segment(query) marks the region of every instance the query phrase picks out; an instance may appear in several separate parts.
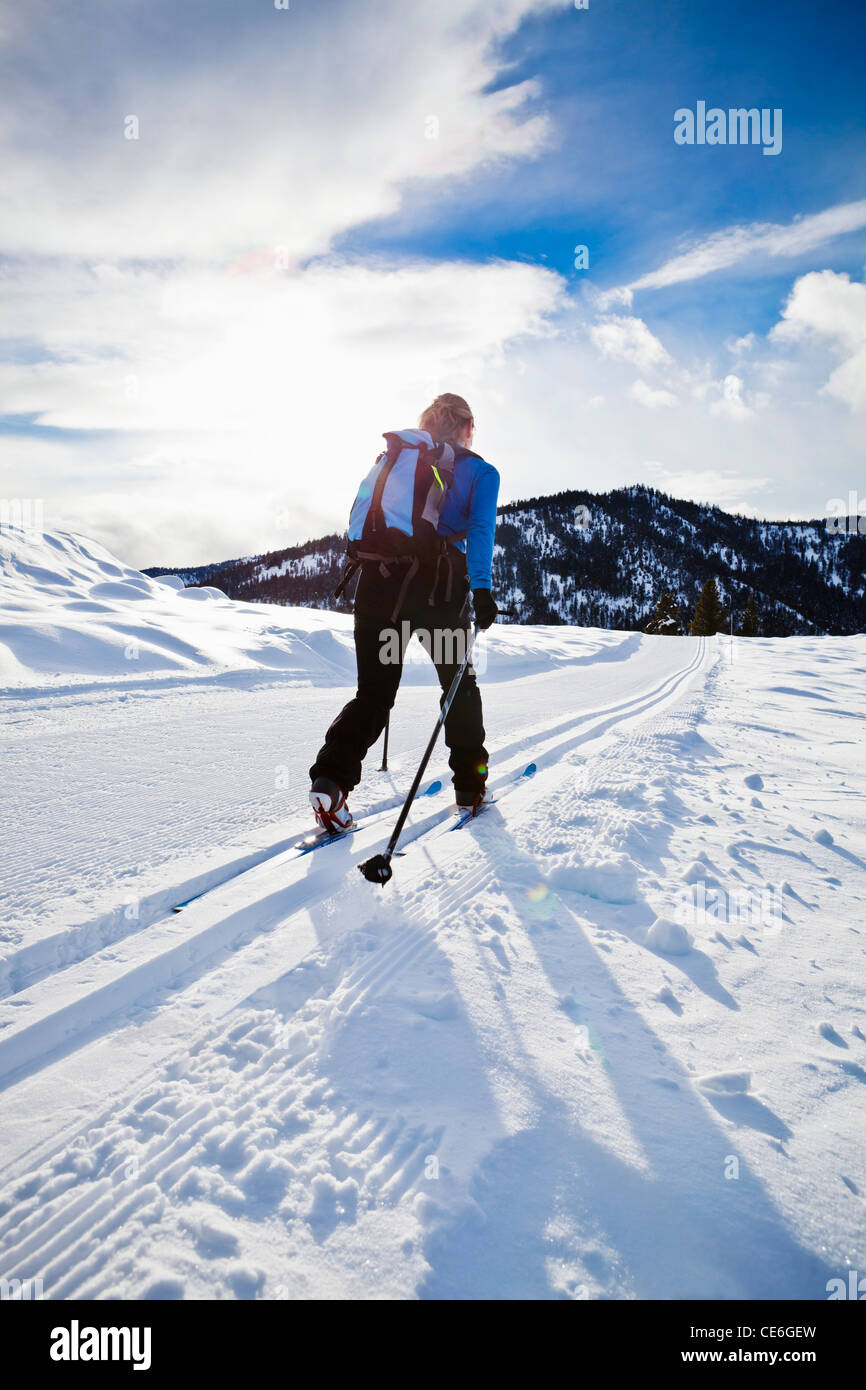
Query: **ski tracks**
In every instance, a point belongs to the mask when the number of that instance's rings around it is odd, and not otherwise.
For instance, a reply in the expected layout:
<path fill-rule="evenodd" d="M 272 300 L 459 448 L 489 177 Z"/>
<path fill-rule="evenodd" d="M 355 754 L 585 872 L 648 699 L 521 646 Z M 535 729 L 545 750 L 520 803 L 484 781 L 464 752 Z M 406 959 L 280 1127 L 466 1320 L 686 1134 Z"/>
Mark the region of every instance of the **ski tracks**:
<path fill-rule="evenodd" d="M 7 1278 L 42 1278 L 46 1297 L 310 1297 L 309 1270 L 315 1269 L 330 1297 L 361 1297 L 406 1294 L 426 1268 L 418 1228 L 464 1189 L 447 1165 L 439 1169 L 446 1114 L 435 1104 L 462 1055 L 449 1034 L 468 1029 L 441 936 L 458 930 L 465 904 L 484 890 L 495 904 L 499 886 L 491 861 L 460 836 L 446 875 L 432 845 L 442 817 L 435 817 L 398 867 L 399 891 L 381 896 L 357 883 L 356 862 L 370 847 L 361 833 L 357 852 L 343 857 L 329 892 L 365 902 L 360 926 L 321 932 L 279 970 L 297 912 L 320 900 L 328 878 L 305 867 L 294 883 L 275 888 L 278 861 L 258 867 L 225 891 L 254 894 L 246 916 L 232 896 L 227 913 L 217 894 L 200 925 L 194 904 L 182 917 L 186 941 L 181 966 L 156 942 L 140 977 L 147 995 L 137 995 L 116 956 L 105 966 L 94 952 L 82 995 L 62 1004 L 79 1010 L 79 1035 L 166 984 L 212 982 L 213 952 L 189 944 L 210 929 L 223 952 L 264 932 L 276 937 L 248 978 L 254 986 L 244 1001 L 225 1000 L 230 1016 L 203 1028 L 189 1050 L 158 1066 L 130 1104 L 108 1112 L 61 1148 L 32 1158 L 31 1170 L 0 1192 L 0 1272 Z M 649 738 L 634 724 L 677 698 L 708 658 L 703 642 L 682 667 L 648 691 L 626 698 L 614 709 L 582 714 L 498 750 L 499 764 L 524 761 L 530 741 L 533 760 L 562 781 L 562 759 L 573 761 L 581 744 L 628 728 L 633 741 Z M 509 971 L 514 950 L 503 914 L 491 909 L 478 926 L 478 939 L 500 976 Z M 396 1067 L 385 1028 L 375 1078 L 359 1073 L 358 1057 L 375 1058 L 383 1013 L 403 1031 L 413 1055 Z M 614 801 L 600 828 L 613 853 L 626 853 L 635 821 Z M 48 998 L 44 1016 L 31 1037 L 31 1066 L 51 1056 L 61 1035 Z M 491 1099 L 467 1082 L 467 1130 L 497 1128 Z M 335 1240 L 343 1255 L 322 1273 L 321 1250 Z M 538 780 L 515 791 L 515 804 L 528 805 L 539 792 Z M 353 1259 L 352 1231 L 363 1225 L 365 1261 Z M 14 1017 L 0 1037 L 4 1043 L 22 1026 Z M 592 759 L 583 764 L 587 793 L 592 794 Z M 556 865 L 557 845 L 537 845 Z M 428 1095 L 423 1114 L 414 1102 L 421 1091 Z M 75 1047 L 75 1029 L 62 1040 Z M 567 789 L 549 792 L 567 801 Z"/>
<path fill-rule="evenodd" d="M 130 922 L 126 936 L 107 947 L 100 945 L 81 959 L 0 1001 L 0 1085 L 39 1065 L 40 1060 L 95 1033 L 121 1011 L 153 998 L 159 990 L 206 976 L 209 967 L 258 933 L 267 931 L 324 894 L 333 894 L 369 850 L 377 845 L 387 827 L 386 812 L 380 812 L 354 835 L 305 857 L 290 849 L 251 866 L 185 909 L 181 919 L 168 915 L 153 923 Z M 539 770 L 551 767 L 583 742 L 593 741 L 646 715 L 675 696 L 706 659 L 703 643 L 683 666 L 648 691 L 630 696 L 609 710 L 584 712 L 545 731 L 534 731 L 497 750 L 497 763 L 505 769 L 490 785 L 500 797 L 523 790 L 513 784 L 514 772 L 530 750 Z M 448 809 L 429 810 L 419 804 L 419 820 L 406 828 L 401 844 L 416 854 L 416 842 L 451 825 Z M 15 955 L 7 963 L 7 977 L 15 980 Z"/>
<path fill-rule="evenodd" d="M 333 1022 L 358 1012 L 411 958 L 418 960 L 426 945 L 418 929 L 347 972 L 334 997 L 310 1000 L 287 1019 L 278 1008 L 254 1007 L 211 1035 L 117 1116 L 88 1131 L 3 1199 L 0 1245 L 6 1278 L 39 1276 L 49 1298 L 149 1297 L 267 1296 L 273 1298 L 310 1296 L 297 1271 L 303 1268 L 305 1247 L 318 1248 L 342 1225 L 351 1226 L 365 1216 L 380 1227 L 434 1159 L 441 1132 L 405 1117 L 347 1105 L 322 1075 L 320 1058 Z M 283 1252 L 288 1240 L 299 1254 L 291 1266 L 268 1258 L 268 1246 Z M 245 1257 L 247 1244 L 257 1252 L 258 1262 Z"/>

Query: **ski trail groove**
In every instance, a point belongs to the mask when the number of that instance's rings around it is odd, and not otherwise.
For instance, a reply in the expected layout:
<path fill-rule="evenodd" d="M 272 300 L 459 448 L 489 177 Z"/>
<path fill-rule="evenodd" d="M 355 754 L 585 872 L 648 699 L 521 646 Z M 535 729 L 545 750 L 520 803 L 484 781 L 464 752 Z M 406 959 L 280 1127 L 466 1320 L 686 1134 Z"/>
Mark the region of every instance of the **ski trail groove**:
<path fill-rule="evenodd" d="M 4 1252 L 4 1268 L 41 1268 L 50 1298 L 105 1297 L 136 1261 L 132 1250 L 154 1224 L 169 1194 L 190 1195 L 200 1164 L 213 1164 L 235 1136 L 242 1150 L 246 1127 L 272 1124 L 275 1110 L 289 1116 L 300 1107 L 320 1105 L 328 1096 L 307 1052 L 291 1057 L 285 1041 L 267 1046 L 261 1040 L 269 1036 L 259 1011 L 213 1029 L 193 1047 L 179 1083 L 163 1082 L 163 1087 L 198 1082 L 206 1087 L 208 1100 L 182 1111 L 163 1133 L 147 1134 L 135 1176 L 118 1181 L 97 1175 L 87 1179 L 89 1192 L 36 1209 L 24 1240 Z M 341 1107 L 337 1097 L 327 1141 L 331 1180 L 348 1210 L 338 1204 L 334 1220 L 351 1219 L 352 1203 L 400 1203 L 419 1182 L 426 1160 L 437 1152 L 444 1130 L 394 1116 L 388 1117 Z M 435 946 L 435 935 L 442 918 L 494 873 L 488 861 L 469 861 L 437 892 L 435 910 L 411 893 L 400 905 L 409 930 L 386 936 L 373 954 L 343 965 L 322 1009 L 320 1030 L 352 1012 Z M 120 1116 L 107 1120 L 104 1131 L 120 1150 L 124 1128 L 166 1104 L 158 1086 Z M 231 1214 L 233 1199 L 228 1185 L 208 1194 L 209 1200 Z M 230 1181 L 244 1182 L 244 1169 L 234 1178 L 243 1155 L 219 1160 Z M 314 1205 L 305 1218 L 311 1226 L 326 1219 Z M 635 743 L 649 737 L 642 726 L 628 735 Z M 306 1182 L 322 1171 L 299 1169 Z M 288 1026 L 285 1010 L 278 1023 L 281 1033 Z M 611 835 L 615 833 L 616 813 L 611 814 Z M 654 709 L 659 700 L 646 701 L 646 709 Z M 173 1074 L 162 1059 L 163 1076 Z M 592 760 L 585 765 L 591 781 Z M 213 1072 L 222 1057 L 223 1070 Z M 95 1135 L 96 1152 L 103 1147 Z"/>
<path fill-rule="evenodd" d="M 128 913 L 128 900 L 85 921 L 60 930 L 10 952 L 0 963 L 0 1003 L 30 990 L 43 979 L 78 965 L 121 943 L 129 942 L 161 921 L 172 908 L 213 893 L 241 876 L 275 859 L 296 857 L 293 845 L 309 827 L 307 821 L 289 822 L 288 831 L 269 843 L 214 868 L 206 869 L 157 888 L 135 903 L 135 914 Z M 639 693 L 605 708 L 586 710 L 568 719 L 538 724 L 525 733 L 495 747 L 494 752 L 497 762 L 512 765 L 527 753 L 563 746 L 584 724 L 591 724 L 596 738 L 607 726 L 592 724 L 604 715 L 617 719 L 628 718 L 630 711 L 644 709 L 645 694 Z M 401 796 L 393 795 L 376 802 L 362 817 L 362 830 L 384 823 L 390 812 L 401 806 Z M 406 844 L 429 828 L 429 816 L 417 827 L 416 836 L 405 832 L 401 843 Z M 662 699 L 668 683 L 677 681 L 684 672 L 671 673 L 657 688 Z M 495 791 L 507 779 L 492 778 L 491 789 Z M 448 772 L 443 767 L 434 779 L 444 782 Z M 420 798 L 414 813 L 427 809 Z M 448 819 L 449 812 L 440 810 L 438 817 Z M 699 666 L 703 648 L 694 664 Z M 205 824 L 203 813 L 197 820 Z"/>
<path fill-rule="evenodd" d="M 54 1055 L 62 1055 L 98 1035 L 115 1015 L 183 979 L 184 988 L 211 969 L 216 955 L 221 956 L 318 900 L 325 886 L 333 893 L 381 837 L 380 820 L 387 810 L 346 841 L 327 850 L 329 863 L 316 867 L 317 853 L 297 859 L 279 854 L 229 880 L 179 917 L 171 915 L 129 939 L 49 977 L 22 997 L 0 1003 L 0 1087 L 11 1084 Z M 520 763 L 528 746 L 540 771 L 580 744 L 602 737 L 618 725 L 646 716 L 673 697 L 706 662 L 708 646 L 703 639 L 687 663 L 651 687 L 603 709 L 579 712 L 573 719 L 549 725 L 545 739 L 529 733 L 497 750 L 497 757 Z M 433 811 L 412 827 L 402 843 L 413 852 L 449 828 L 451 812 Z M 512 789 L 513 767 L 490 782 L 502 798 Z M 130 947 L 125 957 L 118 946 Z"/>

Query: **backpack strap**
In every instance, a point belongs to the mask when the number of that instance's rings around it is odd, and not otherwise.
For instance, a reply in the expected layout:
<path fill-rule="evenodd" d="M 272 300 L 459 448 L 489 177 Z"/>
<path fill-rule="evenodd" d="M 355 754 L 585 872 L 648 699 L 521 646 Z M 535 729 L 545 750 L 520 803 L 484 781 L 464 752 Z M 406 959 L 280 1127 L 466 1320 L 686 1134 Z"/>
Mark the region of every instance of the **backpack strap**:
<path fill-rule="evenodd" d="M 380 455 L 384 460 L 375 484 L 371 498 L 369 512 L 374 534 L 383 529 L 382 497 L 387 480 L 390 473 L 405 448 L 421 449 L 421 444 L 407 443 L 395 434 L 386 435 L 388 445 L 385 455 Z"/>
<path fill-rule="evenodd" d="M 397 596 L 391 618 L 392 625 L 396 623 L 405 598 L 410 584 L 412 580 L 418 572 L 420 568 L 420 559 L 416 556 L 407 570 Z"/>
<path fill-rule="evenodd" d="M 347 555 L 344 565 L 343 575 L 341 581 L 337 587 L 333 592 L 333 597 L 337 602 L 341 599 L 349 583 L 354 575 L 360 567 L 360 561 L 352 557 Z"/>
<path fill-rule="evenodd" d="M 435 466 L 437 462 L 444 470 L 452 473 L 456 459 L 455 451 L 447 442 L 441 441 L 430 449 L 424 449 L 425 456 L 429 459 L 434 470 L 438 472 Z"/>
<path fill-rule="evenodd" d="M 397 446 L 399 442 L 395 435 L 389 435 L 388 442 L 388 447 L 383 455 L 379 455 L 379 459 L 383 459 L 370 501 L 370 510 L 368 514 L 374 531 L 382 531 L 382 494 L 385 490 L 385 485 L 388 480 L 388 476 L 403 450 Z"/>

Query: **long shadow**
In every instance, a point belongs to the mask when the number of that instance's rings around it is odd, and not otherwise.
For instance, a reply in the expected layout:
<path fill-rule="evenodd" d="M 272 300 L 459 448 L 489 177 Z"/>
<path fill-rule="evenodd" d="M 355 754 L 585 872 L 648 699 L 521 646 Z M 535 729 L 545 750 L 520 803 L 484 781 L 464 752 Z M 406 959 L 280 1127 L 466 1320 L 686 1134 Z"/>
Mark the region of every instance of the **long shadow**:
<path fill-rule="evenodd" d="M 623 993 L 573 911 L 555 894 L 535 920 L 526 895 L 527 869 L 534 861 L 512 841 L 502 821 L 477 835 L 478 852 L 490 859 L 496 882 L 530 932 L 536 956 L 552 990 L 573 1017 L 577 994 L 593 1041 L 593 1056 L 612 1092 L 643 1162 L 627 1162 L 580 1123 L 585 1061 L 576 1057 L 573 1093 L 569 1099 L 551 1094 L 528 1055 L 521 1075 L 529 1082 L 535 1072 L 532 1099 L 538 1110 L 530 1126 L 495 1143 L 478 1168 L 466 1206 L 429 1236 L 425 1253 L 431 1269 L 419 1293 L 426 1298 L 522 1298 L 577 1297 L 821 1299 L 833 1270 L 800 1242 L 727 1131 L 714 1123 L 687 1074 Z M 787 1127 L 763 1106 L 757 1128 L 783 1136 Z M 527 1051 L 514 1027 L 515 1048 Z M 740 1122 L 755 1122 L 740 1109 Z"/>
<path fill-rule="evenodd" d="M 858 867 L 866 869 L 866 861 L 834 842 L 825 847 L 828 848 L 844 859 Z"/>
<path fill-rule="evenodd" d="M 415 1189 L 435 1209 L 444 1201 L 455 1211 L 466 1195 L 453 1170 L 457 1164 L 471 1171 L 484 1152 L 507 1136 L 491 1089 L 479 1034 L 462 1005 L 452 962 L 439 945 L 432 921 L 418 921 L 395 900 L 371 908 L 368 926 L 379 935 L 378 948 L 369 950 L 359 941 L 357 951 L 305 962 L 249 995 L 241 1007 L 272 1010 L 284 1027 L 317 995 L 331 996 L 339 984 L 341 998 L 318 1055 L 317 1075 L 327 1079 L 327 1102 L 335 1114 L 339 1144 L 328 1145 L 329 1170 L 337 1181 L 352 1176 L 360 1186 L 352 1208 L 341 1212 L 315 1200 L 306 1218 L 315 1244 L 325 1246 L 340 1224 L 353 1224 L 365 1212 L 393 1207 Z M 326 936 L 327 914 L 323 904 L 313 904 L 309 911 L 321 940 Z M 420 960 L 424 965 L 395 989 L 394 978 Z M 430 1180 L 424 1175 L 432 1158 L 442 1166 Z M 460 1079 L 455 1105 L 455 1076 Z"/>

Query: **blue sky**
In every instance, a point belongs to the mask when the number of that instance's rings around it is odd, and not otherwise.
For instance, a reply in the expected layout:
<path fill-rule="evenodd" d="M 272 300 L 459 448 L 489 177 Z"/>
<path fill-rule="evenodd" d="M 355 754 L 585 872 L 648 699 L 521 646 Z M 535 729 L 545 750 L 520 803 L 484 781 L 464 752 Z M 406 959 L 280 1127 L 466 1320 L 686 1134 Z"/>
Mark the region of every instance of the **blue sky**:
<path fill-rule="evenodd" d="M 355 254 L 383 251 L 482 260 L 492 255 L 539 260 L 573 280 L 585 277 L 605 288 L 635 277 L 665 258 L 679 238 L 705 236 L 734 222 L 784 221 L 866 196 L 864 121 L 866 73 L 866 6 L 852 2 L 822 7 L 803 0 L 756 6 L 754 0 L 645 4 L 590 0 L 590 8 L 529 19 L 503 46 L 508 82 L 533 78 L 541 83 L 538 106 L 553 112 L 557 128 L 550 146 L 530 161 L 469 173 L 449 198 L 438 185 L 416 186 L 401 213 L 372 225 L 350 229 L 337 245 Z M 732 295 L 731 284 L 702 286 L 701 294 L 670 295 L 654 312 L 684 316 L 693 326 L 706 318 L 710 333 L 746 332 L 759 314 L 770 328 L 789 280 L 787 269 L 775 275 L 743 266 Z M 709 105 L 783 108 L 783 156 L 765 157 L 753 146 L 718 149 L 676 147 L 672 139 L 674 111 L 704 98 Z M 857 274 L 866 259 L 866 229 L 836 246 L 833 265 Z M 590 246 L 592 274 L 579 276 L 572 268 L 575 243 Z"/>
<path fill-rule="evenodd" d="M 65 11 L 43 0 L 22 7 L 0 0 L 0 148 L 8 174 L 0 253 L 4 337 L 0 339 L 0 497 L 42 497 L 48 526 L 92 534 L 134 563 L 187 563 L 268 549 L 340 527 L 382 430 L 413 422 L 430 394 L 449 388 L 470 396 L 479 422 L 478 445 L 501 470 L 504 499 L 570 486 L 611 487 L 638 481 L 760 515 L 820 515 L 830 498 L 866 488 L 861 458 L 866 410 L 866 166 L 862 123 L 866 5 L 592 0 L 585 11 L 561 0 L 293 1 L 288 11 L 235 1 L 87 0 Z M 673 112 L 702 100 L 709 106 L 782 109 L 783 150 L 770 158 L 756 146 L 677 146 Z M 589 247 L 589 270 L 574 270 L 574 245 Z"/>

